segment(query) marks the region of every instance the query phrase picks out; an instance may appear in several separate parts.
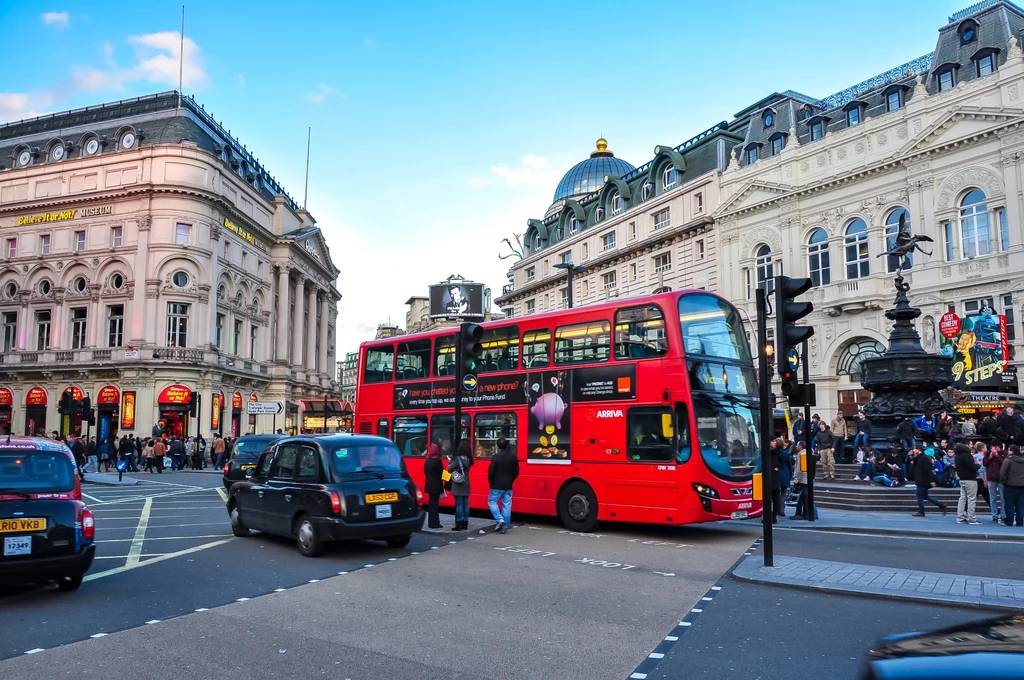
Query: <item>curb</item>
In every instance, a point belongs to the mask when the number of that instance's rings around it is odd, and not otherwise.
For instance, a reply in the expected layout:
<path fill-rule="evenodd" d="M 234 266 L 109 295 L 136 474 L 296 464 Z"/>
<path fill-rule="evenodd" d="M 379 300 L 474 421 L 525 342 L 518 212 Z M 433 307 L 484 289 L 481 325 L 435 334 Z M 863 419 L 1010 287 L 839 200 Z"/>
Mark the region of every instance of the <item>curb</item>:
<path fill-rule="evenodd" d="M 788 530 L 808 532 L 857 532 L 881 535 L 887 535 L 905 537 L 926 537 L 968 540 L 1006 540 L 1020 542 L 1024 542 L 1024 532 L 1016 534 L 988 533 L 963 533 L 947 531 L 902 530 L 870 527 L 812 526 L 785 526 L 775 525 L 776 528 L 783 528 Z"/>

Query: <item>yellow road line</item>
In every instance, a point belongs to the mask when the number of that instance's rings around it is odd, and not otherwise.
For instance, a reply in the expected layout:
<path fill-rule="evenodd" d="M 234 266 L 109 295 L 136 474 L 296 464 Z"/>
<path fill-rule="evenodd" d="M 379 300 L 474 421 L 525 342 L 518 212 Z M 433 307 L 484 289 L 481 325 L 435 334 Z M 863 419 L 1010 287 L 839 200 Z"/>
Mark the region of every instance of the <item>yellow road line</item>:
<path fill-rule="evenodd" d="M 139 519 L 135 534 L 127 557 L 126 566 L 138 566 L 142 551 L 145 535 L 148 526 L 152 504 L 152 498 L 147 498 L 143 506 Z"/>
<path fill-rule="evenodd" d="M 132 566 L 127 565 L 100 572 L 89 574 L 84 577 L 83 581 L 90 581 L 114 575 L 125 572 L 169 559 L 194 553 L 203 550 L 221 545 L 234 540 L 234 536 L 224 539 L 197 546 L 177 552 L 169 553 L 140 562 Z"/>

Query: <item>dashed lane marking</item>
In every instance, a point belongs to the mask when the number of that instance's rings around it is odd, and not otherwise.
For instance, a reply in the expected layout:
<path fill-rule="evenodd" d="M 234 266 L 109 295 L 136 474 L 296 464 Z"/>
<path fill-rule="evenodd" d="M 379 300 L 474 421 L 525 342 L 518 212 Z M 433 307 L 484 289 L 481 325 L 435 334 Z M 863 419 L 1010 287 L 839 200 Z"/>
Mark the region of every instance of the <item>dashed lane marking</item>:
<path fill-rule="evenodd" d="M 155 624 L 160 622 L 160 620 L 158 619 L 154 619 L 145 622 L 146 625 L 150 625 Z"/>
<path fill-rule="evenodd" d="M 27 655 L 35 654 L 44 651 L 46 651 L 42 648 L 35 648 L 25 652 L 26 656 Z"/>
<path fill-rule="evenodd" d="M 108 635 L 107 633 L 104 633 L 100 632 L 102 633 L 97 633 L 90 636 L 90 638 L 96 639 L 99 638 L 104 637 Z"/>
<path fill-rule="evenodd" d="M 273 591 L 275 592 L 283 592 L 287 589 L 283 588 L 278 588 Z"/>
<path fill-rule="evenodd" d="M 165 554 L 159 557 L 152 558 L 132 566 L 127 565 L 100 572 L 88 574 L 84 577 L 83 581 L 90 581 L 114 575 L 159 562 L 169 559 L 190 554 L 218 546 L 226 543 L 232 541 L 235 537 L 229 537 L 224 539 L 203 544 L 179 551 Z"/>
<path fill-rule="evenodd" d="M 141 512 L 135 534 L 127 558 L 125 567 L 133 567 L 139 564 L 152 507 L 152 499 L 148 498 L 144 504 Z"/>
<path fill-rule="evenodd" d="M 245 602 L 250 600 L 251 599 L 247 597 L 241 597 L 243 598 L 238 598 L 237 597 L 236 602 Z"/>
<path fill-rule="evenodd" d="M 198 608 L 193 611 L 198 612 L 208 611 L 208 609 L 206 608 Z"/>

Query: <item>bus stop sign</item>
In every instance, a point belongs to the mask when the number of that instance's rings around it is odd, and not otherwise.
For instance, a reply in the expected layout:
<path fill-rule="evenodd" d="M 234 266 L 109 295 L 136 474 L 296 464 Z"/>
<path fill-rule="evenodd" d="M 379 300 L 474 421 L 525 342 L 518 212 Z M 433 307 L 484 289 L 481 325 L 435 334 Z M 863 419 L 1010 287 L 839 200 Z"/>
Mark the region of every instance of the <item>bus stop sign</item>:
<path fill-rule="evenodd" d="M 787 358 L 788 364 L 791 370 L 796 371 L 799 366 L 800 362 L 799 354 L 795 348 L 791 348 L 788 353 Z"/>
<path fill-rule="evenodd" d="M 471 391 L 475 390 L 478 384 L 478 381 L 475 375 L 470 374 L 463 377 L 463 388 L 467 391 Z"/>

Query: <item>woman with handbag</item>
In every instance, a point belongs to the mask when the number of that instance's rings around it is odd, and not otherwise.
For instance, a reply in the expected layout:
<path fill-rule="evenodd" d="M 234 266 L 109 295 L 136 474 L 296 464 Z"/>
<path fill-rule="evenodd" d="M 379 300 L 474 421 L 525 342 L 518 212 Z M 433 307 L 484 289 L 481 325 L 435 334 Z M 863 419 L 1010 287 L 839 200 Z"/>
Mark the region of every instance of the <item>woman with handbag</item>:
<path fill-rule="evenodd" d="M 441 458 L 440 449 L 437 444 L 431 444 L 428 449 L 427 457 L 424 463 L 424 472 L 425 476 L 424 491 L 428 496 L 428 528 L 435 529 L 443 528 L 440 522 L 438 510 L 438 502 L 444 490 L 442 478 L 444 467 Z"/>
<path fill-rule="evenodd" d="M 468 529 L 470 487 L 469 470 L 473 464 L 472 450 L 467 439 L 462 439 L 458 445 L 455 456 L 449 461 L 448 471 L 451 475 L 451 491 L 455 499 L 455 517 L 456 521 L 453 531 L 459 531 Z"/>

